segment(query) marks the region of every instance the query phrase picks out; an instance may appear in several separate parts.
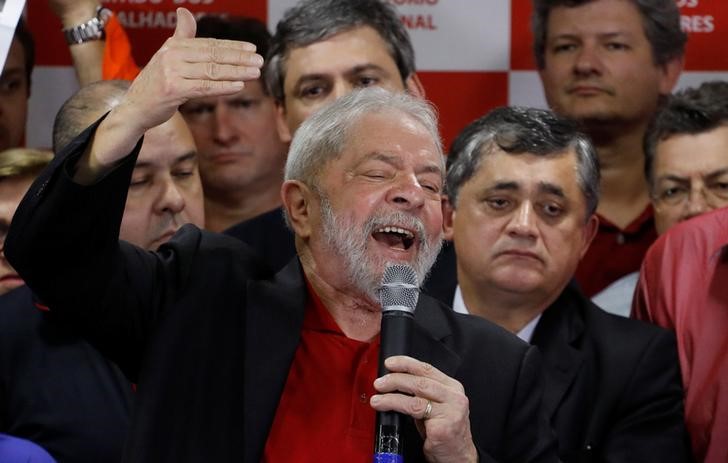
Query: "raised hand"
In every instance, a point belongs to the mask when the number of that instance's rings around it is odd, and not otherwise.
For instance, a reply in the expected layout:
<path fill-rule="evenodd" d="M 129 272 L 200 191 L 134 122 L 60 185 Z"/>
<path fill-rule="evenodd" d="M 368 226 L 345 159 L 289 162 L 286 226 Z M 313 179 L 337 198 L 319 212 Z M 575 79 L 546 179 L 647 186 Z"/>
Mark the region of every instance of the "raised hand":
<path fill-rule="evenodd" d="M 173 36 L 166 40 L 133 82 L 124 98 L 98 127 L 91 147 L 86 156 L 79 162 L 75 180 L 81 183 L 91 183 L 131 151 L 141 136 L 148 130 L 168 120 L 182 103 L 191 98 L 227 95 L 239 92 L 244 87 L 244 81 L 259 78 L 264 59 L 255 53 L 255 46 L 249 43 L 207 38 L 195 38 L 196 24 L 194 17 L 187 9 L 177 8 L 177 25 Z"/>

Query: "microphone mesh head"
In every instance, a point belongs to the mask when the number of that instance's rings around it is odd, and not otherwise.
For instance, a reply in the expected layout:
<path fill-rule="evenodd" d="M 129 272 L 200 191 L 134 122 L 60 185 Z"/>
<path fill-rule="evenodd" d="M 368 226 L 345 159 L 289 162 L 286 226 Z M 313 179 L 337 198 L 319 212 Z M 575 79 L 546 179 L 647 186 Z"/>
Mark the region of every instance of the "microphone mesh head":
<path fill-rule="evenodd" d="M 379 290 L 379 296 L 380 302 L 384 311 L 391 310 L 406 310 L 410 312 L 414 312 L 419 296 L 419 287 L 417 274 L 412 267 L 406 264 L 390 264 L 385 270 Z"/>

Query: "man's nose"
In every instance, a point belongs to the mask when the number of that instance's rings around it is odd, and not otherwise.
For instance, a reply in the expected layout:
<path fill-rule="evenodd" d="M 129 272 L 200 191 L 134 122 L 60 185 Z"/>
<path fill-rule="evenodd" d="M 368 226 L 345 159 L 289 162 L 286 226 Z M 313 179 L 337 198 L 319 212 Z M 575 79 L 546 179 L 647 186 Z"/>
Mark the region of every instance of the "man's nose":
<path fill-rule="evenodd" d="M 163 185 L 155 208 L 157 213 L 162 214 L 160 213 L 168 212 L 175 214 L 181 212 L 185 207 L 185 200 L 183 195 L 173 180 L 174 179 L 168 178 Z"/>
<path fill-rule="evenodd" d="M 227 144 L 235 139 L 236 129 L 234 125 L 236 122 L 230 113 L 230 111 L 223 105 L 218 105 L 214 112 L 214 119 L 215 123 L 214 134 L 215 141 L 221 144 Z"/>
<path fill-rule="evenodd" d="M 585 43 L 581 45 L 576 54 L 576 59 L 574 63 L 574 70 L 575 74 L 585 76 L 585 75 L 600 74 L 602 67 L 601 57 L 596 44 Z"/>
<path fill-rule="evenodd" d="M 402 177 L 389 191 L 388 196 L 388 200 L 399 208 L 408 209 L 414 209 L 422 207 L 425 201 L 425 192 L 422 186 L 416 178 L 412 177 Z"/>
<path fill-rule="evenodd" d="M 534 238 L 537 236 L 535 212 L 532 203 L 528 201 L 524 201 L 514 210 L 510 220 L 508 223 L 507 230 L 511 236 L 516 237 Z"/>

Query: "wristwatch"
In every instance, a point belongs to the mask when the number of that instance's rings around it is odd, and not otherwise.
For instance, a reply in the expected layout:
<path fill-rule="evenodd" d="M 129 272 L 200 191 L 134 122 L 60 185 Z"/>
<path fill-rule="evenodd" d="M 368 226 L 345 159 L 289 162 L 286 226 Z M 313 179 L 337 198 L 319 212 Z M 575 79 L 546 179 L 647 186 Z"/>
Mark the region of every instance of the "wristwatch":
<path fill-rule="evenodd" d="M 106 37 L 104 27 L 109 18 L 112 14 L 111 10 L 102 6 L 98 6 L 96 10 L 96 15 L 84 23 L 68 28 L 62 30 L 67 42 L 70 45 L 80 44 L 96 40 L 102 40 Z"/>

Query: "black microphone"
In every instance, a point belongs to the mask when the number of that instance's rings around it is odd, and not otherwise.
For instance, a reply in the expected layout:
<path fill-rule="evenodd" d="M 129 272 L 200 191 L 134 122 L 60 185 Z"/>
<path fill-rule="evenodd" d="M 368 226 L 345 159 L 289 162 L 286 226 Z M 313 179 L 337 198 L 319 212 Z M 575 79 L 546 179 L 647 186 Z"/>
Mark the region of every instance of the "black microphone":
<path fill-rule="evenodd" d="M 382 315 L 380 339 L 379 372 L 379 378 L 388 372 L 384 365 L 385 359 L 393 355 L 409 355 L 411 326 L 414 319 L 414 313 L 419 295 L 419 288 L 417 275 L 413 268 L 406 264 L 388 265 L 384 273 L 379 291 L 379 297 L 382 308 Z M 403 455 L 402 426 L 404 415 L 393 411 L 377 413 L 377 418 L 374 455 L 374 463 L 403 463 Z"/>

